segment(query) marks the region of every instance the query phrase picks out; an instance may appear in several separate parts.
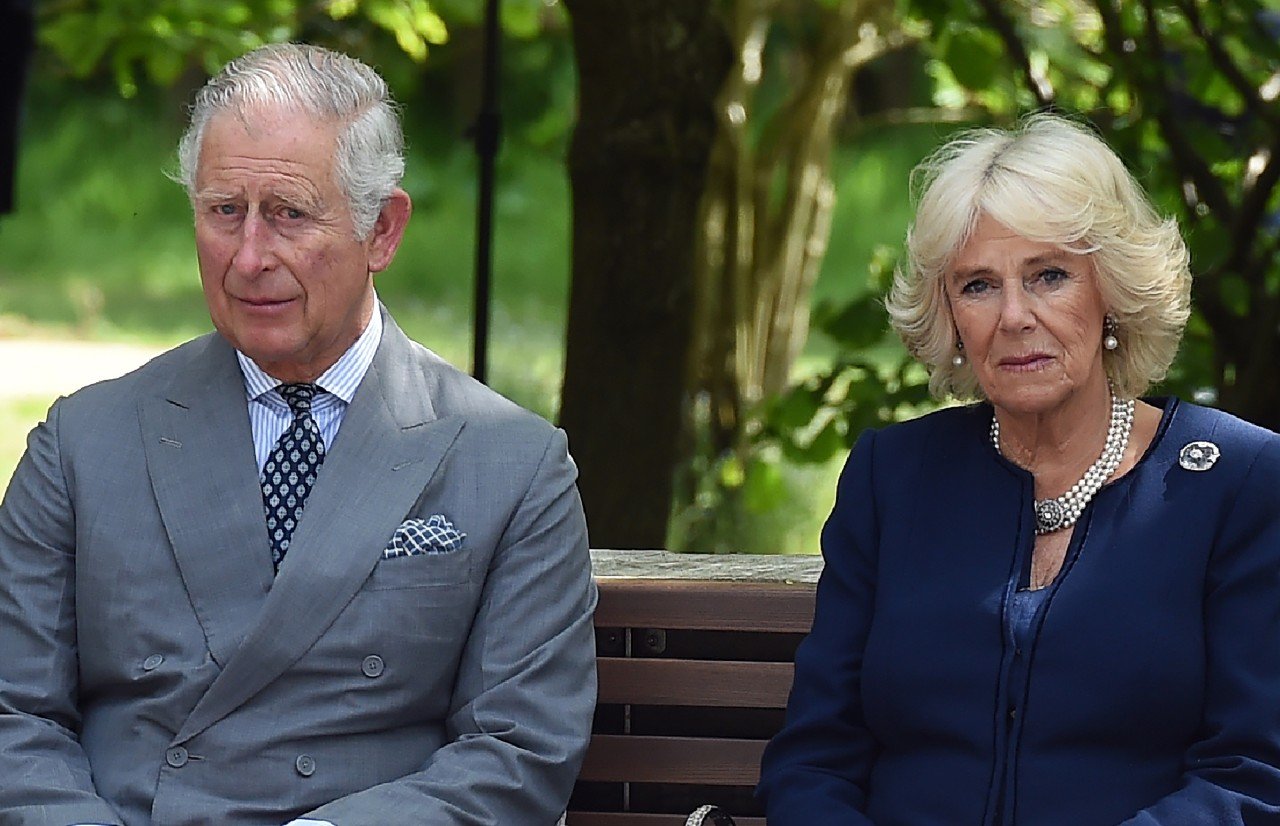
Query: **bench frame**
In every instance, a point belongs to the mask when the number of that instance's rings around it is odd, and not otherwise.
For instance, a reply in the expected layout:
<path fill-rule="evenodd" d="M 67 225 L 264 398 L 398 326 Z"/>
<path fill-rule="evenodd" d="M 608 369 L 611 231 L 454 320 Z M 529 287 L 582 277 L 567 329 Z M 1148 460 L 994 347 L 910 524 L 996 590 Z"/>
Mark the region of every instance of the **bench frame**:
<path fill-rule="evenodd" d="M 792 680 L 794 647 L 812 623 L 815 585 L 806 583 L 624 578 L 598 576 L 599 600 L 595 615 L 598 654 L 599 702 L 595 728 L 575 793 L 576 800 L 589 783 L 620 785 L 620 799 L 609 811 L 569 809 L 567 826 L 683 826 L 686 814 L 700 803 L 721 803 L 716 799 L 698 800 L 682 809 L 684 814 L 652 810 L 653 803 L 644 804 L 636 784 L 649 784 L 665 802 L 680 801 L 681 787 L 696 795 L 732 790 L 740 802 L 758 782 L 760 759 L 767 741 L 780 724 Z M 641 719 L 662 719 L 679 729 L 681 713 L 699 724 L 685 735 L 678 731 L 646 732 Z M 739 826 L 764 826 L 763 816 L 734 816 Z M 682 643 L 668 651 L 668 635 Z M 729 733 L 719 736 L 716 727 L 723 726 Z"/>

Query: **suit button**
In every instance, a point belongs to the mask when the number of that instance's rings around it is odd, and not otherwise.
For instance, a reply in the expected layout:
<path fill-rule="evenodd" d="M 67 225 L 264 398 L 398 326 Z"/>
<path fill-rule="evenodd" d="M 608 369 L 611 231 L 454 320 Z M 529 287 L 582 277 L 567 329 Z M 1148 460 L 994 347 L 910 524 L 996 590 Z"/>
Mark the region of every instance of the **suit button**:
<path fill-rule="evenodd" d="M 371 678 L 377 678 L 384 672 L 384 662 L 378 655 L 371 655 L 364 658 L 362 662 L 361 669 L 364 675 Z"/>
<path fill-rule="evenodd" d="M 310 777 L 314 772 L 316 767 L 314 759 L 308 755 L 299 755 L 295 762 L 295 767 L 298 774 L 304 777 Z"/>
<path fill-rule="evenodd" d="M 1008 716 L 1010 720 L 1015 720 L 1017 716 L 1017 711 L 1016 707 L 1011 706 L 1008 710 Z"/>
<path fill-rule="evenodd" d="M 164 661 L 163 655 L 157 654 L 152 654 L 145 659 L 142 664 L 143 671 L 151 671 L 159 667 Z"/>
<path fill-rule="evenodd" d="M 171 767 L 176 768 L 180 768 L 185 765 L 188 761 L 189 756 L 188 751 L 183 747 L 179 746 L 168 749 L 165 754 L 166 763 Z"/>

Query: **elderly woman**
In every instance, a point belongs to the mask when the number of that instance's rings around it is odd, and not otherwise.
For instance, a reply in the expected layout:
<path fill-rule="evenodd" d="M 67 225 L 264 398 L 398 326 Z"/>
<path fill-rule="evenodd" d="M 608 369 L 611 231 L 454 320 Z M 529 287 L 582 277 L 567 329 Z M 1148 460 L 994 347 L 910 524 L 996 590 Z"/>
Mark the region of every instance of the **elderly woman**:
<path fill-rule="evenodd" d="M 848 460 L 823 537 L 825 561 L 813 630 L 800 648 L 785 727 L 766 751 L 760 788 L 771 826 L 838 824 L 1210 825 L 1280 823 L 1280 437 L 1226 414 L 1171 399 L 1137 399 L 1173 360 L 1189 306 L 1188 257 L 1174 222 L 1161 220 L 1116 156 L 1091 132 L 1063 118 L 1039 114 L 1011 131 L 981 130 L 950 142 L 921 166 L 922 189 L 908 242 L 909 262 L 898 274 L 887 304 L 894 325 L 911 352 L 929 367 L 934 394 L 982 400 L 861 436 Z"/>

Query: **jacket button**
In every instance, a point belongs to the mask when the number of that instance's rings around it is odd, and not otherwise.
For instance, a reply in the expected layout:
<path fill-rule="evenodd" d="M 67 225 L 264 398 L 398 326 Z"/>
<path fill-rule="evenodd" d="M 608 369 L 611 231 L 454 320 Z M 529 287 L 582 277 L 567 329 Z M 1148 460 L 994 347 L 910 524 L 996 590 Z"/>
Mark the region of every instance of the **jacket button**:
<path fill-rule="evenodd" d="M 142 664 L 143 671 L 151 671 L 159 667 L 164 661 L 163 655 L 159 654 L 152 654 L 145 659 Z"/>
<path fill-rule="evenodd" d="M 370 655 L 363 659 L 361 667 L 362 673 L 366 676 L 372 678 L 378 678 L 383 672 L 385 667 L 382 658 L 376 655 Z"/>
<path fill-rule="evenodd" d="M 1017 713 L 1017 709 L 1014 707 L 1010 707 L 1008 711 L 1008 716 L 1010 720 L 1016 719 Z"/>
<path fill-rule="evenodd" d="M 189 756 L 188 751 L 183 747 L 179 746 L 168 749 L 165 754 L 166 763 L 173 768 L 180 768 L 188 762 Z"/>
<path fill-rule="evenodd" d="M 314 772 L 316 767 L 314 759 L 310 756 L 305 754 L 297 757 L 295 763 L 295 767 L 298 774 L 304 777 L 310 777 Z"/>

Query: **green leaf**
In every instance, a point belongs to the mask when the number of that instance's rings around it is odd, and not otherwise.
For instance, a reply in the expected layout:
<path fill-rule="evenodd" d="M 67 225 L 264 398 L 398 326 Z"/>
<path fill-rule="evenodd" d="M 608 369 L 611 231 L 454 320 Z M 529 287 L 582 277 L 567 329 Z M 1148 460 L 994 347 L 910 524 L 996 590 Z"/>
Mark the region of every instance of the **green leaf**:
<path fill-rule="evenodd" d="M 985 90 L 993 85 L 1003 69 L 1003 48 L 997 36 L 987 30 L 976 28 L 966 28 L 951 32 L 943 47 L 943 58 L 957 81 L 966 88 L 975 91 Z"/>
<path fill-rule="evenodd" d="M 742 492 L 745 506 L 754 513 L 763 513 L 777 506 L 786 497 L 786 485 L 779 463 L 755 455 L 748 463 Z"/>
<path fill-rule="evenodd" d="M 1191 253 L 1194 266 L 1198 273 L 1212 271 L 1225 260 L 1231 251 L 1232 241 L 1230 233 L 1216 221 L 1199 222 L 1190 232 L 1184 234 Z"/>
<path fill-rule="evenodd" d="M 1248 315 L 1250 290 L 1248 285 L 1240 275 L 1232 273 L 1223 275 L 1220 279 L 1218 287 L 1220 296 L 1224 302 L 1235 315 L 1242 317 Z"/>
<path fill-rule="evenodd" d="M 795 454 L 799 461 L 806 463 L 819 463 L 828 461 L 839 452 L 845 448 L 845 439 L 840 425 L 834 419 L 820 430 L 807 446 L 798 446 Z"/>
<path fill-rule="evenodd" d="M 358 0 L 329 0 L 326 11 L 331 18 L 335 20 L 344 20 L 354 15 L 358 10 Z"/>
<path fill-rule="evenodd" d="M 721 485 L 727 489 L 733 489 L 741 487 L 744 483 L 746 478 L 745 469 L 737 456 L 731 455 L 720 462 L 718 474 Z"/>
<path fill-rule="evenodd" d="M 797 430 L 810 423 L 823 404 L 823 394 L 813 387 L 802 385 L 793 388 L 773 402 L 769 410 L 768 419 L 774 425 L 785 430 Z"/>
<path fill-rule="evenodd" d="M 415 31 L 422 36 L 425 41 L 434 45 L 442 45 L 448 41 L 448 32 L 444 20 L 434 12 L 428 0 L 410 0 L 409 14 Z"/>
<path fill-rule="evenodd" d="M 523 39 L 532 39 L 541 31 L 541 0 L 518 2 L 513 0 L 509 0 L 501 7 L 501 25 L 506 33 L 515 37 Z"/>
<path fill-rule="evenodd" d="M 93 72 L 118 36 L 118 28 L 111 26 L 106 16 L 99 16 L 86 13 L 66 13 L 41 26 L 39 30 L 40 41 L 51 48 L 68 66 L 76 77 L 86 77 Z"/>
<path fill-rule="evenodd" d="M 887 315 L 877 296 L 866 294 L 841 307 L 837 307 L 829 302 L 820 303 L 814 312 L 814 324 L 844 348 L 852 350 L 866 349 L 878 343 L 884 336 L 887 326 Z"/>
<path fill-rule="evenodd" d="M 162 85 L 170 85 L 175 81 L 182 71 L 184 64 L 184 52 L 177 50 L 160 47 L 152 49 L 146 56 L 145 61 L 147 73 L 152 80 Z"/>

